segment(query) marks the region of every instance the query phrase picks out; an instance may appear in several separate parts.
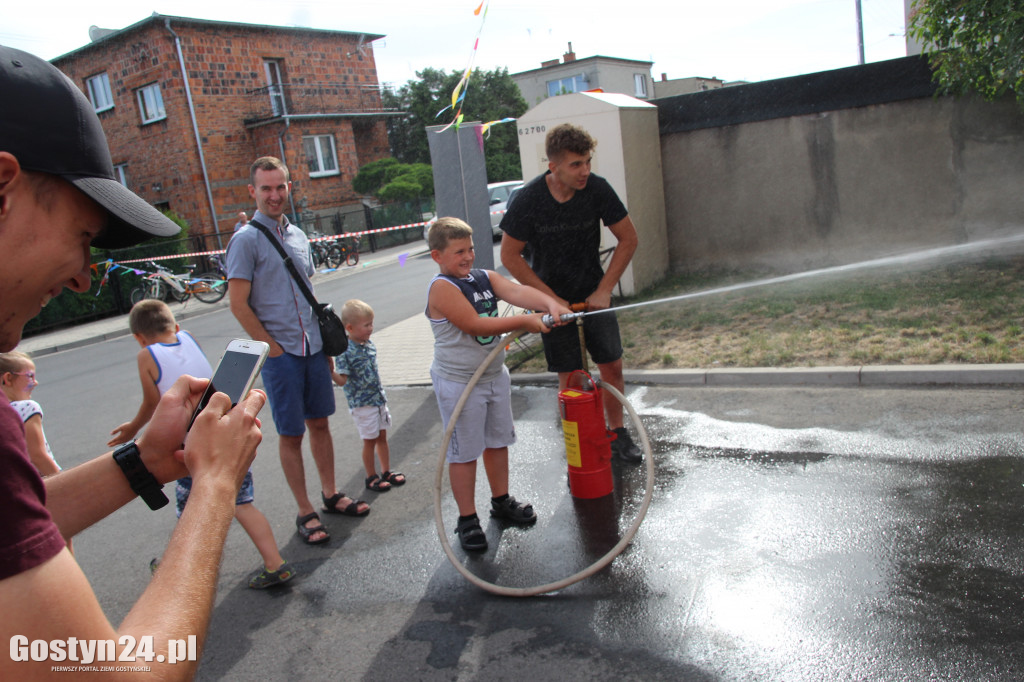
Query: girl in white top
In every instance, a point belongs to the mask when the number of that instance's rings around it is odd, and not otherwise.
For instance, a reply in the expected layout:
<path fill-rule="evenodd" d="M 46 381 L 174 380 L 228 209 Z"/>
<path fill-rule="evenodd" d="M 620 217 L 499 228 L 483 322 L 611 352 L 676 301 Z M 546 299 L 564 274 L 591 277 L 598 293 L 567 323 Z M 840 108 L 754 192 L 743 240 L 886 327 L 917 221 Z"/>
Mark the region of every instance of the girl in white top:
<path fill-rule="evenodd" d="M 62 470 L 55 460 L 43 430 L 42 421 L 43 411 L 38 402 L 30 399 L 31 392 L 38 384 L 35 364 L 26 353 L 15 351 L 0 354 L 0 383 L 3 391 L 13 408 L 17 411 L 25 426 L 26 441 L 31 461 L 42 476 L 52 475 Z"/>

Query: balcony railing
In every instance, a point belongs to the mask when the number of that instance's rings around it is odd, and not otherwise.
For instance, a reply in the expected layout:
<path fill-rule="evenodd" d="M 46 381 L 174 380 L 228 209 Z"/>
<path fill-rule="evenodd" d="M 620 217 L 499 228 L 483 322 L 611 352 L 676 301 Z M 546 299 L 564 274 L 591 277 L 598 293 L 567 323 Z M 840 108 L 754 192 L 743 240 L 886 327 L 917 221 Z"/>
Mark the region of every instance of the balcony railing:
<path fill-rule="evenodd" d="M 376 114 L 385 115 L 398 113 L 396 109 L 385 109 L 382 104 L 379 86 L 320 83 L 289 83 L 263 87 L 248 91 L 248 113 L 244 123 L 254 125 L 289 116 L 364 116 Z"/>

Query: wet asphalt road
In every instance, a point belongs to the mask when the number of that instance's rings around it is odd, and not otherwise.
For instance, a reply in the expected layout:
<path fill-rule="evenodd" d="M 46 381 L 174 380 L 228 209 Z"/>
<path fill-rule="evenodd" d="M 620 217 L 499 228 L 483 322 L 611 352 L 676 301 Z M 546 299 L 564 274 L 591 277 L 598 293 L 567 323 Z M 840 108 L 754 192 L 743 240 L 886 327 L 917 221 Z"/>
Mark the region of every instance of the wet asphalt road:
<path fill-rule="evenodd" d="M 1016 680 L 1024 677 L 1022 510 L 1024 449 L 1020 432 L 1021 393 L 1011 389 L 757 389 L 628 387 L 627 394 L 648 429 L 658 467 L 653 502 L 633 544 L 604 571 L 557 594 L 523 599 L 490 596 L 456 573 L 440 549 L 433 521 L 433 483 L 442 432 L 430 388 L 390 388 L 392 462 L 409 476 L 408 485 L 382 495 L 363 490 L 354 429 L 346 413 L 332 419 L 340 486 L 373 502 L 368 518 L 324 517 L 333 537 L 326 547 L 305 547 L 293 532 L 294 509 L 276 458 L 276 436 L 269 429 L 254 468 L 257 505 L 268 515 L 284 554 L 300 571 L 299 579 L 275 592 L 254 592 L 244 585 L 259 563 L 255 549 L 237 524 L 229 535 L 217 603 L 198 679 L 360 680 Z M 512 493 L 536 506 L 540 521 L 528 530 L 484 522 L 491 549 L 471 559 L 455 548 L 473 572 L 501 585 L 524 586 L 553 581 L 580 570 L 612 547 L 634 518 L 644 490 L 644 468 L 617 464 L 615 494 L 599 500 L 577 501 L 568 495 L 553 387 L 518 386 L 513 390 L 519 442 L 512 450 Z M 76 553 L 111 619 L 117 623 L 147 584 L 149 559 L 159 554 L 174 523 L 173 511 L 151 512 L 138 500 L 76 539 Z M 443 508 L 449 534 L 457 514 L 446 490 Z"/>

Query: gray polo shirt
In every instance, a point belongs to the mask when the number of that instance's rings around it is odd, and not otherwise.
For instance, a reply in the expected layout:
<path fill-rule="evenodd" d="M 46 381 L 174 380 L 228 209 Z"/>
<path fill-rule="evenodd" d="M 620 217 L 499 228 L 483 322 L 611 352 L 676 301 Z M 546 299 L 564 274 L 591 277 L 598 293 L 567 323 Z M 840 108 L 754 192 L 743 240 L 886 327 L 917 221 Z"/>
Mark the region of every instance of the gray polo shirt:
<path fill-rule="evenodd" d="M 301 356 L 314 354 L 323 347 L 315 313 L 296 284 L 279 253 L 269 242 L 266 236 L 251 223 L 238 229 L 231 238 L 226 251 L 227 279 L 243 279 L 251 282 L 250 306 L 268 333 L 287 353 Z M 286 224 L 270 231 L 285 247 L 307 285 L 313 290 L 309 278 L 315 271 L 307 237 L 300 228 L 288 223 L 284 217 Z M 276 222 L 257 210 L 252 220 L 260 220 L 263 225 L 272 226 Z"/>

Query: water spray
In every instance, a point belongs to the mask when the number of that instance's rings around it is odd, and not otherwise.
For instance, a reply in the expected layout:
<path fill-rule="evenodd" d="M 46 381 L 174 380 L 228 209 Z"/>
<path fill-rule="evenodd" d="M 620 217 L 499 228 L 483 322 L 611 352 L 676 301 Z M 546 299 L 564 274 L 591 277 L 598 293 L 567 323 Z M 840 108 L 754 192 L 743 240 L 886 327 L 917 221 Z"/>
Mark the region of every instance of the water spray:
<path fill-rule="evenodd" d="M 866 269 L 879 268 L 895 265 L 904 265 L 967 252 L 980 252 L 998 247 L 1004 247 L 1013 242 L 1024 242 L 1024 235 L 1016 235 L 1010 237 L 993 239 L 952 246 L 934 248 L 903 255 L 885 257 L 857 263 L 830 267 L 745 282 L 653 300 L 639 302 L 611 308 L 568 313 L 560 316 L 561 323 L 567 323 L 588 316 L 720 294 L 758 287 L 791 282 L 818 276 L 840 274 Z M 553 327 L 554 317 L 546 313 L 542 318 L 542 322 L 549 327 Z"/>

